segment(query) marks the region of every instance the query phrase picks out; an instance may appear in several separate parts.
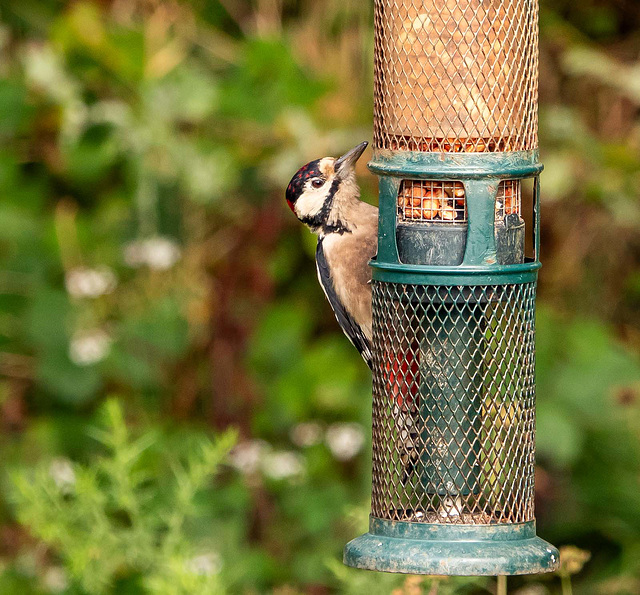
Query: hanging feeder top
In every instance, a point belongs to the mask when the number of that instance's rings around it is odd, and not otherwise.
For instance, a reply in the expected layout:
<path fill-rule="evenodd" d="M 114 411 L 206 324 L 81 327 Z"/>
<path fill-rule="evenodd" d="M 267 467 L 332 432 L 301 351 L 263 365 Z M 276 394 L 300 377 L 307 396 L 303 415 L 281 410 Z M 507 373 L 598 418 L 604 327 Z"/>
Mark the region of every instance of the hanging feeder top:
<path fill-rule="evenodd" d="M 538 6 L 534 0 L 444 0 L 436 3 L 420 0 L 375 0 L 375 31 L 374 148 L 398 151 L 455 152 L 492 152 L 527 151 L 537 148 Z"/>

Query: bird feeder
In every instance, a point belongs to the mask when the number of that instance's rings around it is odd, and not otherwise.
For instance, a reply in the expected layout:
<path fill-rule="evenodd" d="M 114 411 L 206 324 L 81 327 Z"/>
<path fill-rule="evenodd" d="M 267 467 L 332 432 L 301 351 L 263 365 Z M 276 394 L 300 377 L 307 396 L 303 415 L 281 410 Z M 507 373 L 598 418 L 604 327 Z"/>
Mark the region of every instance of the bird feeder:
<path fill-rule="evenodd" d="M 512 575 L 553 571 L 559 564 L 558 550 L 536 536 L 534 509 L 535 411 L 535 299 L 539 254 L 539 173 L 537 126 L 538 66 L 538 0 L 375 0 L 374 156 L 368 167 L 380 177 L 378 254 L 373 261 L 373 462 L 370 531 L 345 546 L 345 564 L 370 570 L 439 575 Z"/>

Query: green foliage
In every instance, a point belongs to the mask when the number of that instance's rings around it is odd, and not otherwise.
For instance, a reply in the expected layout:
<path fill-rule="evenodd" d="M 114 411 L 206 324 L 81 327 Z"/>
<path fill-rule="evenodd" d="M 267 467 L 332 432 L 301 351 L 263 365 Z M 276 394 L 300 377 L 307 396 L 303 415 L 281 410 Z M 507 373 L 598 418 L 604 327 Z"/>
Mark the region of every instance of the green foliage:
<path fill-rule="evenodd" d="M 370 377 L 367 368 L 340 332 L 314 275 L 315 237 L 302 229 L 283 203 L 283 188 L 302 162 L 342 151 L 371 136 L 372 2 L 243 2 L 208 0 L 189 2 L 4 0 L 0 14 L 0 459 L 12 475 L 0 474 L 0 592 L 25 594 L 261 592 L 485 593 L 495 588 L 494 580 L 405 578 L 352 571 L 340 565 L 342 545 L 365 529 L 369 494 Z M 537 336 L 538 415 L 537 508 L 539 533 L 560 545 L 575 544 L 593 556 L 572 580 L 578 593 L 640 593 L 640 490 L 639 249 L 640 244 L 638 70 L 640 12 L 633 1 L 541 1 L 541 124 L 543 249 Z M 556 594 L 569 580 L 564 576 L 509 580 L 513 591 Z M 210 443 L 201 426 L 239 427 L 242 439 L 213 482 L 230 440 L 227 434 Z M 365 199 L 375 201 L 377 180 L 362 167 L 359 178 Z M 115 392 L 126 406 L 129 423 L 108 395 Z"/>
<path fill-rule="evenodd" d="M 319 82 L 309 77 L 292 56 L 289 48 L 280 41 L 257 39 L 249 41 L 244 49 L 243 57 L 237 67 L 227 77 L 221 89 L 221 111 L 224 116 L 254 120 L 262 124 L 268 124 L 281 113 L 282 106 L 295 107 L 309 107 L 321 96 L 326 87 Z"/>
<path fill-rule="evenodd" d="M 83 591 L 92 594 L 110 593 L 116 583 L 135 575 L 148 593 L 205 594 L 225 592 L 219 577 L 220 553 L 198 553 L 197 545 L 184 540 L 185 525 L 199 516 L 197 495 L 211 481 L 235 440 L 232 432 L 223 435 L 213 442 L 203 436 L 188 441 L 181 451 L 169 453 L 158 451 L 159 436 L 153 430 L 133 438 L 125 422 L 122 410 L 117 401 L 111 399 L 101 408 L 102 426 L 93 429 L 92 436 L 104 446 L 104 454 L 94 460 L 90 466 L 74 464 L 65 458 L 42 462 L 33 469 L 12 472 L 13 487 L 12 496 L 19 521 L 29 526 L 33 535 L 44 541 L 60 558 L 74 583 Z"/>

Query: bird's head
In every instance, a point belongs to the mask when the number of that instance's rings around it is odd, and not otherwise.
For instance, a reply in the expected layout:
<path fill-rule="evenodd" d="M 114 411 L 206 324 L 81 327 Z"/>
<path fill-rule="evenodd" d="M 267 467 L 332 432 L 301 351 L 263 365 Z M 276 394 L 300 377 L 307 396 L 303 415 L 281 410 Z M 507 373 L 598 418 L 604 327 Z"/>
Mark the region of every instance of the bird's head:
<path fill-rule="evenodd" d="M 291 180 L 286 191 L 286 200 L 293 213 L 315 233 L 326 233 L 328 229 L 342 229 L 348 226 L 348 205 L 359 198 L 359 190 L 355 175 L 355 165 L 367 146 L 368 142 L 362 142 L 339 158 L 327 157 L 312 161 L 298 170 Z"/>

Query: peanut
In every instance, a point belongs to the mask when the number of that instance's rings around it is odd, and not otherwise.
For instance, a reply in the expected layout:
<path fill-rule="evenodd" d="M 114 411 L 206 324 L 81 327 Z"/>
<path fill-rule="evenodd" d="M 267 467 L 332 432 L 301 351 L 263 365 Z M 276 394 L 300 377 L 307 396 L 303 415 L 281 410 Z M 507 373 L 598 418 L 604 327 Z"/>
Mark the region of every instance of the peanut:
<path fill-rule="evenodd" d="M 428 198 L 424 198 L 422 202 L 423 216 L 426 219 L 434 219 L 438 217 L 440 213 L 441 205 L 441 200 L 437 198 L 430 197 Z"/>
<path fill-rule="evenodd" d="M 456 212 L 453 203 L 453 201 L 447 200 L 442 207 L 441 216 L 442 219 L 448 221 L 454 221 L 456 218 Z"/>

